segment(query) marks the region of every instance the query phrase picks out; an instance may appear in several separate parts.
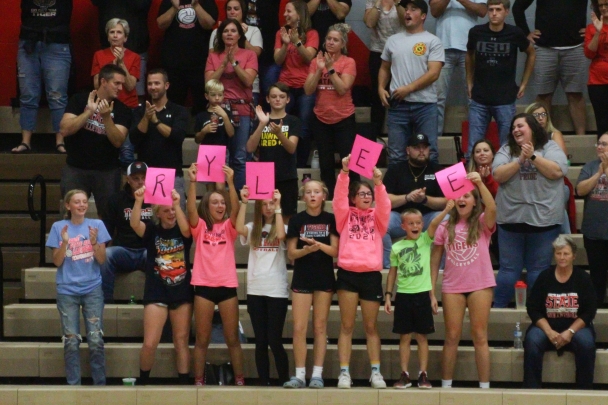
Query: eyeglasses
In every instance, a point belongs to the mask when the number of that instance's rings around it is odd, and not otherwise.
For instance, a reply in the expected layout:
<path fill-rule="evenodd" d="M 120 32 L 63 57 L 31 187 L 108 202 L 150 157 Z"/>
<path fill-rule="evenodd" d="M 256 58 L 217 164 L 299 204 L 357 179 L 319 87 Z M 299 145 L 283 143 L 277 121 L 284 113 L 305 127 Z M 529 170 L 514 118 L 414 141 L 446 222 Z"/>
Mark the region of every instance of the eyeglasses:
<path fill-rule="evenodd" d="M 599 147 L 605 148 L 608 147 L 608 142 L 598 142 L 600 143 L 596 143 L 595 146 L 596 148 Z"/>
<path fill-rule="evenodd" d="M 359 192 L 355 194 L 361 198 L 370 197 L 373 195 L 371 191 L 369 192 Z"/>
<path fill-rule="evenodd" d="M 534 118 L 538 119 L 539 118 L 546 118 L 548 116 L 547 112 L 542 112 L 540 113 L 534 113 L 532 114 Z"/>

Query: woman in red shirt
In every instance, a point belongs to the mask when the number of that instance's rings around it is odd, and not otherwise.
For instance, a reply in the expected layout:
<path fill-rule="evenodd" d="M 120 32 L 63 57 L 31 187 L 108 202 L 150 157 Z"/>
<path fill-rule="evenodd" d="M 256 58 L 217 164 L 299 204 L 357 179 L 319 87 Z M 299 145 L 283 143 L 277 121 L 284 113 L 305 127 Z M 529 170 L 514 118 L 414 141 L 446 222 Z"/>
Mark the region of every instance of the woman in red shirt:
<path fill-rule="evenodd" d="M 588 89 L 589 97 L 594 110 L 598 137 L 602 134 L 608 131 L 608 96 L 608 0 L 597 0 L 597 5 L 598 9 L 601 14 L 601 19 L 597 17 L 596 13 L 592 11 L 591 18 L 592 23 L 587 26 L 585 34 L 584 49 L 585 54 L 591 61 L 589 69 Z"/>

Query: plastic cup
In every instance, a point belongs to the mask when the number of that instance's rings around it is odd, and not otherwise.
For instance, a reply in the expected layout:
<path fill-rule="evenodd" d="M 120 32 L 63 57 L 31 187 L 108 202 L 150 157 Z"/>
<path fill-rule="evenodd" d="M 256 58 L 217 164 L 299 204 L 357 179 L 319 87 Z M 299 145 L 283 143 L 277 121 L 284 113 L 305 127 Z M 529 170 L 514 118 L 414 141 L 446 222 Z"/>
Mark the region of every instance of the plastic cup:
<path fill-rule="evenodd" d="M 523 281 L 518 281 L 515 285 L 515 294 L 516 308 L 519 310 L 526 310 L 527 286 Z"/>
<path fill-rule="evenodd" d="M 136 380 L 136 378 L 123 378 L 122 381 L 124 386 L 135 386 Z"/>

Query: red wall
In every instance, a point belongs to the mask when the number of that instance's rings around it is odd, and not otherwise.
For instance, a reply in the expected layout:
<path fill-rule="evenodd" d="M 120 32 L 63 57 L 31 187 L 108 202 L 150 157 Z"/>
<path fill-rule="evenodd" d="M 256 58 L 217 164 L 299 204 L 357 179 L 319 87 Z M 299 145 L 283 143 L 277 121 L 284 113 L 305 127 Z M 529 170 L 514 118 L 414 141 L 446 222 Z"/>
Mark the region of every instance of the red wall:
<path fill-rule="evenodd" d="M 74 0 L 74 5 L 71 26 L 77 89 L 83 89 L 91 86 L 90 72 L 93 53 L 100 48 L 98 33 L 98 23 L 97 10 L 89 0 Z M 4 1 L 3 6 L 4 21 L 0 26 L 0 78 L 0 106 L 10 106 L 10 99 L 16 96 L 16 64 L 18 40 L 20 21 L 20 2 L 16 0 Z M 369 78 L 367 72 L 367 62 L 369 53 L 366 47 L 352 32 L 349 38 L 350 55 L 357 60 L 357 85 L 369 85 Z M 149 22 L 151 41 L 149 52 L 149 67 L 154 67 L 158 65 L 159 55 L 159 44 L 162 38 L 162 31 L 158 30 L 156 23 L 156 18 L 161 0 L 154 0 L 149 15 Z M 216 0 L 220 13 L 220 20 L 225 19 L 224 8 L 225 0 Z M 281 0 L 284 7 L 287 0 Z M 283 7 L 281 8 L 281 20 L 283 20 L 282 13 Z"/>

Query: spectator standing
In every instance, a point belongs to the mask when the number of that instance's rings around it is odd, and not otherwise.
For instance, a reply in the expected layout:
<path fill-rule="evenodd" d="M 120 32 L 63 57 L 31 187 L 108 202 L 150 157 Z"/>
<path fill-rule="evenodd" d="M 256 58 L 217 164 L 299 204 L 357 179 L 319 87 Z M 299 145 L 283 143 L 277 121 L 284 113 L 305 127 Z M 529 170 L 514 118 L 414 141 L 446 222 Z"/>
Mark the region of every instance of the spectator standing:
<path fill-rule="evenodd" d="M 325 39 L 325 54 L 321 50 L 310 64 L 310 72 L 304 86 L 304 90 L 308 95 L 316 93 L 316 100 L 312 119 L 311 128 L 318 149 L 321 178 L 330 191 L 330 199 L 333 199 L 333 192 L 336 183 L 335 166 L 335 152 L 343 159 L 350 154 L 354 143 L 356 130 L 355 107 L 352 98 L 352 89 L 356 76 L 356 64 L 355 60 L 347 56 L 348 33 L 351 28 L 346 24 L 337 24 L 331 26 Z M 359 180 L 360 176 L 355 172 L 349 176 L 354 180 Z"/>
<path fill-rule="evenodd" d="M 140 56 L 140 69 L 138 78 L 146 78 L 148 54 L 148 48 L 150 42 L 148 24 L 148 14 L 153 0 L 91 0 L 91 3 L 98 8 L 98 15 L 99 37 L 102 48 L 106 48 L 111 46 L 105 25 L 110 19 L 116 18 L 128 21 L 130 29 L 128 48 Z M 136 88 L 137 96 L 141 97 L 145 95 L 146 87 L 144 79 L 137 81 Z"/>
<path fill-rule="evenodd" d="M 479 18 L 484 18 L 487 13 L 487 0 L 429 0 L 431 14 L 436 20 L 436 34 L 442 42 L 445 52 L 445 63 L 442 68 L 437 84 L 438 136 L 443 135 L 446 101 L 449 94 L 450 86 L 456 69 L 466 92 L 466 84 L 465 63 L 469 30 L 475 26 Z"/>
<path fill-rule="evenodd" d="M 274 62 L 281 67 L 278 81 L 287 84 L 290 89 L 290 102 L 287 106 L 287 112 L 298 116 L 302 124 L 302 130 L 297 153 L 298 168 L 307 166 L 310 149 L 310 140 L 309 127 L 312 117 L 315 100 L 314 94 L 305 94 L 304 85 L 308 76 L 310 62 L 315 58 L 319 44 L 319 36 L 316 30 L 312 29 L 309 12 L 306 4 L 300 0 L 291 0 L 286 4 L 284 14 L 286 25 L 276 32 L 274 51 Z M 268 72 L 267 82 L 273 77 L 271 68 Z M 268 84 L 268 88 L 276 81 Z"/>
<path fill-rule="evenodd" d="M 469 107 L 469 130 L 468 149 L 465 154 L 466 158 L 470 158 L 472 145 L 478 140 L 485 137 L 486 131 L 492 117 L 497 121 L 501 146 L 505 144 L 510 130 L 510 124 L 515 112 L 515 103 L 516 99 L 523 97 L 528 81 L 534 67 L 535 53 L 534 48 L 520 28 L 504 23 L 509 11 L 510 0 L 488 0 L 488 23 L 473 27 L 469 32 L 466 60 L 466 73 L 469 99 L 471 99 Z M 527 57 L 524 72 L 519 87 L 515 81 L 518 50 L 526 53 Z"/>
<path fill-rule="evenodd" d="M 344 0 L 340 1 L 336 0 L 306 0 L 307 7 L 311 17 L 312 26 L 318 33 L 320 38 L 324 38 L 332 25 L 345 22 L 345 18 L 349 13 L 352 6 L 352 0 Z"/>
<path fill-rule="evenodd" d="M 150 71 L 147 77 L 147 90 L 151 99 L 134 111 L 134 124 L 130 131 L 130 135 L 139 159 L 143 160 L 151 167 L 172 168 L 176 170 L 174 187 L 180 195 L 180 203 L 185 210 L 185 189 L 182 166 L 183 166 L 182 149 L 188 123 L 188 114 L 186 109 L 168 99 L 167 92 L 170 87 L 167 72 L 158 68 Z"/>
<path fill-rule="evenodd" d="M 526 10 L 535 0 L 515 0 L 513 7 L 513 15 L 516 25 L 521 28 L 530 41 L 534 46 L 536 53 L 536 65 L 534 69 L 534 74 L 537 87 L 537 101 L 542 101 L 550 110 L 552 103 L 552 98 L 559 81 L 567 97 L 570 115 L 576 134 L 585 134 L 586 114 L 586 103 L 583 95 L 585 79 L 585 75 L 581 67 L 586 65 L 582 44 L 586 22 L 587 0 L 536 0 L 534 31 L 530 30 L 525 14 Z"/>
<path fill-rule="evenodd" d="M 135 202 L 134 192 L 144 186 L 147 166 L 144 162 L 137 161 L 127 167 L 127 181 L 121 191 L 110 196 L 107 207 L 107 214 L 104 219 L 108 233 L 113 237 L 112 246 L 106 248 L 106 260 L 101 266 L 102 287 L 104 295 L 104 303 L 109 304 L 114 303 L 114 289 L 116 273 L 122 273 L 145 269 L 146 257 L 146 250 L 142 238 L 137 235 L 130 226 L 130 222 Z M 139 220 L 146 225 L 153 219 L 152 207 L 148 203 L 143 203 L 140 209 L 140 216 Z"/>
<path fill-rule="evenodd" d="M 230 140 L 229 146 L 230 156 L 230 167 L 234 170 L 235 182 L 237 189 L 241 190 L 245 182 L 245 167 L 248 156 L 246 146 L 250 131 L 251 120 L 255 117 L 252 94 L 254 80 L 257 74 L 258 65 L 256 52 L 245 48 L 246 38 L 241 23 L 234 19 L 229 18 L 223 21 L 218 28 L 219 35 L 214 46 L 214 51 L 209 55 L 205 69 L 205 81 L 213 79 L 218 80 L 224 85 L 224 109 L 231 113 L 235 134 Z"/>
<path fill-rule="evenodd" d="M 390 107 L 388 111 L 388 152 L 389 166 L 406 161 L 406 146 L 413 135 L 421 133 L 426 135 L 431 147 L 430 159 L 438 164 L 437 131 L 437 95 L 434 82 L 438 79 L 444 60 L 444 51 L 440 39 L 423 29 L 428 12 L 428 4 L 423 0 L 405 0 L 401 3 L 405 8 L 404 19 L 405 31 L 391 36 L 387 41 L 382 54 L 382 60 L 378 80 L 378 91 L 380 99 L 385 107 Z M 390 92 L 385 90 L 390 80 Z"/>
<path fill-rule="evenodd" d="M 90 92 L 75 95 L 71 98 L 61 121 L 61 131 L 65 138 L 67 154 L 66 165 L 62 170 L 60 187 L 62 191 L 71 190 L 77 188 L 94 195 L 98 214 L 103 220 L 108 197 L 120 190 L 121 176 L 119 160 L 119 149 L 126 139 L 131 122 L 132 112 L 117 98 L 124 84 L 126 74 L 123 69 L 113 64 L 108 64 L 101 68 L 99 75 L 99 88 Z"/>
<path fill-rule="evenodd" d="M 596 147 L 597 159 L 587 163 L 582 169 L 577 182 L 576 191 L 578 196 L 585 198 L 583 218 L 581 229 L 588 260 L 590 273 L 596 293 L 598 309 L 603 306 L 606 294 L 606 287 L 608 271 L 608 262 L 605 257 L 606 248 L 608 248 L 608 217 L 606 213 L 608 209 L 608 133 L 604 133 L 598 140 Z"/>
<path fill-rule="evenodd" d="M 60 131 L 60 125 L 68 100 L 67 90 L 71 63 L 70 40 L 70 23 L 73 5 L 72 0 L 58 0 L 51 5 L 34 0 L 21 0 L 21 23 L 17 56 L 18 78 L 20 93 L 20 116 L 19 121 L 21 128 L 22 140 L 19 146 L 12 149 L 12 153 L 27 153 L 31 151 L 31 136 L 36 127 L 37 117 L 43 82 L 50 111 L 53 131 L 56 135 L 56 149 L 58 153 L 67 153 L 63 141 L 63 135 Z"/>
<path fill-rule="evenodd" d="M 593 23 L 587 26 L 585 34 L 585 43 L 584 48 L 585 54 L 591 61 L 589 72 L 588 88 L 589 98 L 594 109 L 598 137 L 608 131 L 608 103 L 605 102 L 608 98 L 608 2 L 605 0 L 598 0 L 597 4 L 601 14 L 600 18 L 593 12 L 591 18 Z"/>
<path fill-rule="evenodd" d="M 206 80 L 203 74 L 208 54 L 208 46 L 210 35 L 218 17 L 218 10 L 214 0 L 162 0 L 157 20 L 158 28 L 165 31 L 161 49 L 161 66 L 167 70 L 169 78 L 172 84 L 168 97 L 179 105 L 185 105 L 189 91 L 193 101 L 192 115 L 195 115 L 205 108 L 204 85 Z"/>
<path fill-rule="evenodd" d="M 390 218 L 387 232 L 383 237 L 383 268 L 390 268 L 390 254 L 392 246 L 392 238 L 399 238 L 404 237 L 406 233 L 401 226 L 401 214 L 405 209 L 414 208 L 422 212 L 424 225 L 423 230 L 424 232 L 435 216 L 439 215 L 446 205 L 446 201 L 434 174 L 444 168 L 437 163 L 430 161 L 429 157 L 430 151 L 430 142 L 428 137 L 422 133 L 409 138 L 406 153 L 408 157 L 407 161 L 389 166 L 384 178 L 384 182 L 391 204 Z"/>
<path fill-rule="evenodd" d="M 568 168 L 565 155 L 559 146 L 553 141 L 549 140 L 545 131 L 531 114 L 518 114 L 513 119 L 511 133 L 508 137 L 507 144 L 502 146 L 495 156 L 493 164 L 493 175 L 499 186 L 496 200 L 497 206 L 498 240 L 500 255 L 500 267 L 496 280 L 497 286 L 495 290 L 494 307 L 505 308 L 512 299 L 514 292 L 514 285 L 518 281 L 524 267 L 527 271 L 527 278 L 529 289 L 533 287 L 539 274 L 551 266 L 552 253 L 550 244 L 559 234 L 564 215 L 563 207 L 564 197 L 563 177 L 567 172 Z"/>
<path fill-rule="evenodd" d="M 400 4 L 400 0 L 366 0 L 364 19 L 365 24 L 371 31 L 370 45 L 369 48 L 370 52 L 368 64 L 371 83 L 371 112 L 372 140 L 382 135 L 385 118 L 385 109 L 381 102 L 377 91 L 378 85 L 378 75 L 382 60 L 381 55 L 387 40 L 391 36 L 404 30 L 403 26 L 405 9 Z"/>

